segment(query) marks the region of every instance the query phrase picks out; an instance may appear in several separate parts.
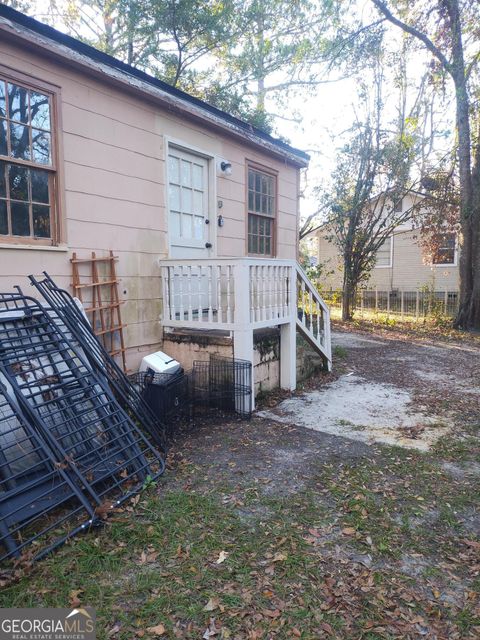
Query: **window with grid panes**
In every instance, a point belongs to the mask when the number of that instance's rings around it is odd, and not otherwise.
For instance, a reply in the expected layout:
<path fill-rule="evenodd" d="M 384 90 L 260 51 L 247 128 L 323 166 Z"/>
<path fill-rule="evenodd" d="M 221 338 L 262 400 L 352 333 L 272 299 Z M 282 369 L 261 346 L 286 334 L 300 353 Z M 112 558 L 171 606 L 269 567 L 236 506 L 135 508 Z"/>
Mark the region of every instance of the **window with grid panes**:
<path fill-rule="evenodd" d="M 393 238 L 394 237 L 390 236 L 381 244 L 376 253 L 376 267 L 392 267 L 392 246 Z"/>
<path fill-rule="evenodd" d="M 433 257 L 433 265 L 455 265 L 456 236 L 452 233 L 447 233 L 440 236 L 438 246 Z"/>
<path fill-rule="evenodd" d="M 276 213 L 276 176 L 249 166 L 248 171 L 248 253 L 266 256 L 272 256 L 274 251 L 274 228 Z"/>
<path fill-rule="evenodd" d="M 55 168 L 53 154 L 52 131 L 52 95 L 24 84 L 4 77 L 0 76 L 0 241 L 13 241 L 20 243 L 53 244 L 56 238 L 54 194 Z"/>

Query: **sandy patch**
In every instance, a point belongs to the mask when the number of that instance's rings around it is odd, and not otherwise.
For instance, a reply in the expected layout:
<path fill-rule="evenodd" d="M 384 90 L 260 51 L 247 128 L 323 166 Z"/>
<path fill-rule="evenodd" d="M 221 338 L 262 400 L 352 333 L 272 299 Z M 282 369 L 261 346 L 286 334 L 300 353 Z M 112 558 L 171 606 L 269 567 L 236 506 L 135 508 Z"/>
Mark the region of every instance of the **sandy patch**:
<path fill-rule="evenodd" d="M 383 346 L 388 345 L 388 343 L 379 339 L 367 338 L 367 337 L 352 333 L 334 332 L 332 335 L 332 346 L 340 346 L 346 348 L 363 348 L 368 345 L 379 346 Z"/>
<path fill-rule="evenodd" d="M 350 438 L 372 444 L 376 442 L 413 448 L 426 451 L 437 439 L 448 431 L 449 426 L 437 416 L 426 416 L 413 406 L 410 392 L 390 384 L 385 384 L 369 381 L 357 375 L 350 374 L 341 377 L 327 386 L 286 400 L 272 410 L 259 412 L 258 415 L 280 422 L 291 423 L 313 430 Z"/>

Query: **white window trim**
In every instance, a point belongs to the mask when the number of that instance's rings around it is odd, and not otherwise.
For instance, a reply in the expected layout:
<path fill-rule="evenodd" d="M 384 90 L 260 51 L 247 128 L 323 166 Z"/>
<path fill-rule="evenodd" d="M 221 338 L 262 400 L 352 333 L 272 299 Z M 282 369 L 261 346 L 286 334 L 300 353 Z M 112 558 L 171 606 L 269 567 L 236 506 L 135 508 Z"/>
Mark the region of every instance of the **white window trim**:
<path fill-rule="evenodd" d="M 454 259 L 453 263 L 434 263 L 432 260 L 431 266 L 435 268 L 454 268 L 458 266 L 458 237 L 456 233 L 455 236 L 454 258 Z"/>
<path fill-rule="evenodd" d="M 374 268 L 377 269 L 381 269 L 392 268 L 393 264 L 393 240 L 394 236 L 393 234 L 389 237 L 390 239 L 390 255 L 389 264 L 385 265 L 381 265 L 375 264 Z"/>

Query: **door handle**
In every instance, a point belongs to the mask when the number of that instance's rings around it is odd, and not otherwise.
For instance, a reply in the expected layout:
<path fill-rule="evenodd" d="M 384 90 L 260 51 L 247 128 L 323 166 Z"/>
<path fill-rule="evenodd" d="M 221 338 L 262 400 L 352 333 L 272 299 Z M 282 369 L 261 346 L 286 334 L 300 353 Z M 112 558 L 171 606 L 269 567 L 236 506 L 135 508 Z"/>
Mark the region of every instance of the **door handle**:
<path fill-rule="evenodd" d="M 206 242 L 205 245 L 206 248 L 208 249 L 212 248 L 212 244 L 210 242 Z"/>

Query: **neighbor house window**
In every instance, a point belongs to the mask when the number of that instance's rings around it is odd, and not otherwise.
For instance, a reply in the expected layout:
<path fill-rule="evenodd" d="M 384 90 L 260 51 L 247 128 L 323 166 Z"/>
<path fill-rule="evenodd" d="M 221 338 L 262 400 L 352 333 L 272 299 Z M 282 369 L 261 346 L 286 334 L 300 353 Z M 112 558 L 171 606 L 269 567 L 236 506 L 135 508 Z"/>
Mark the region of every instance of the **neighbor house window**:
<path fill-rule="evenodd" d="M 248 171 L 248 253 L 266 256 L 272 256 L 274 252 L 274 229 L 276 213 L 276 176 L 267 172 L 249 166 Z"/>
<path fill-rule="evenodd" d="M 377 251 L 376 256 L 376 267 L 392 267 L 392 250 L 393 236 L 389 236 L 382 244 Z"/>
<path fill-rule="evenodd" d="M 20 82 L 5 78 L 0 75 L 0 241 L 40 244 L 52 244 L 55 240 L 56 228 L 54 214 L 54 195 L 55 169 L 52 138 L 53 125 L 52 118 L 52 95 Z"/>
<path fill-rule="evenodd" d="M 451 233 L 452 234 L 442 234 L 439 241 L 438 247 L 433 257 L 433 265 L 455 265 L 455 259 L 456 239 L 455 234 Z"/>

